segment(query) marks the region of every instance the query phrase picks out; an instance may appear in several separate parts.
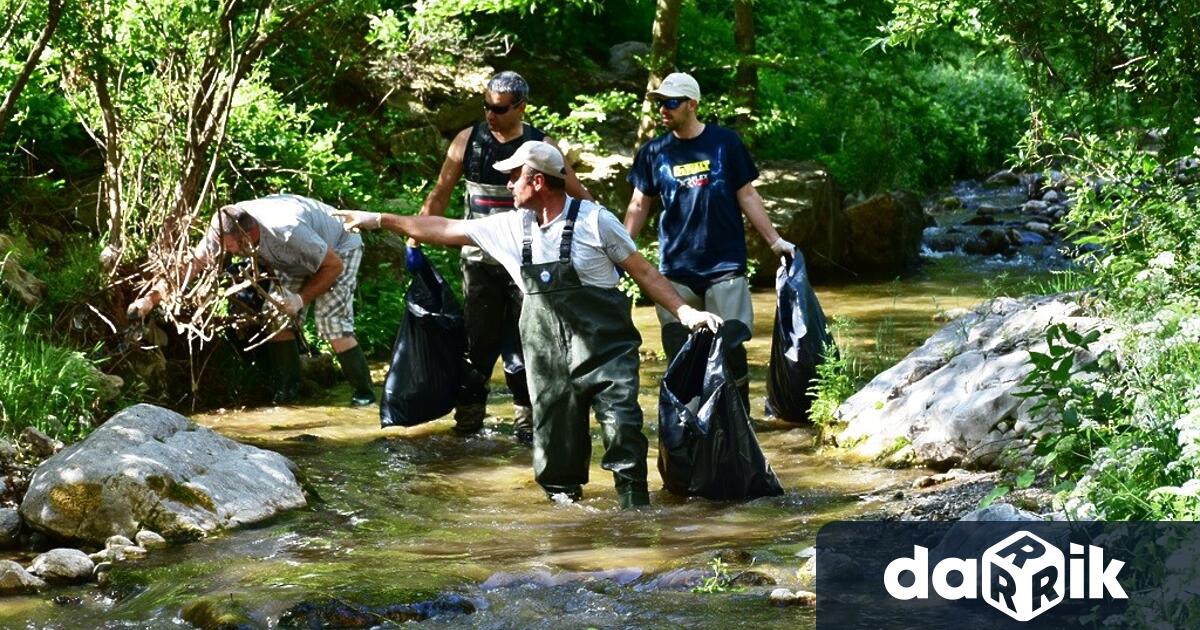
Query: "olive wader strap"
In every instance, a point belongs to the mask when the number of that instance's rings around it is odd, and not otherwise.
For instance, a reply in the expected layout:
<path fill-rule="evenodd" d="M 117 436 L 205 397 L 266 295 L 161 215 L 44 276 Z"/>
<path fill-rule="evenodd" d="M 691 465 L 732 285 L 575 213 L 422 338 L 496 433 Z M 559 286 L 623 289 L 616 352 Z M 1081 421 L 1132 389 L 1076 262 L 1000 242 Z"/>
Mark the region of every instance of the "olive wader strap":
<path fill-rule="evenodd" d="M 581 199 L 572 199 L 568 208 L 560 244 L 559 257 L 559 262 L 570 265 L 570 256 L 572 248 L 574 227 L 581 204 Z M 532 265 L 532 226 L 534 218 L 534 212 L 526 212 L 523 219 L 522 265 Z"/>

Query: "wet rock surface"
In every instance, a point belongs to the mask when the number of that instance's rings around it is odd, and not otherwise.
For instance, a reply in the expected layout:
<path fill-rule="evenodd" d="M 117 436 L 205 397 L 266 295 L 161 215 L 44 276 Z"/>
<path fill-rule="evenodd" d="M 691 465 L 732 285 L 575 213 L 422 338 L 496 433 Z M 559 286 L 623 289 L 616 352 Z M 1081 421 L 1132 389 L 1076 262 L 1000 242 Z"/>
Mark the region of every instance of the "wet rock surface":
<path fill-rule="evenodd" d="M 0 595 L 26 593 L 40 589 L 46 586 L 46 582 L 40 578 L 30 573 L 18 563 L 8 560 L 0 560 Z"/>
<path fill-rule="evenodd" d="M 1053 430 L 1031 414 L 1032 400 L 1015 396 L 1029 370 L 1029 351 L 1046 352 L 1045 330 L 1050 324 L 1063 323 L 1076 332 L 1107 331 L 1112 326 L 1103 320 L 1088 316 L 1076 297 L 1059 295 L 1019 299 L 1001 298 L 984 303 L 970 314 L 952 321 L 892 368 L 883 372 L 845 402 L 835 414 L 847 426 L 836 437 L 837 443 L 864 457 L 893 464 L 915 464 L 942 470 L 961 465 L 988 468 L 1002 465 L 1001 454 L 1009 447 L 1019 447 L 1037 431 Z M 1074 358 L 1077 366 L 1092 360 L 1115 340 L 1103 335 L 1088 352 Z"/>
<path fill-rule="evenodd" d="M 1048 177 L 1042 173 L 1024 174 L 1006 170 L 996 174 L 984 182 L 959 181 L 947 195 L 935 195 L 925 200 L 925 213 L 937 224 L 924 230 L 921 253 L 926 259 L 954 255 L 1012 265 L 1058 268 L 1069 264 L 1061 232 L 1055 229 L 1073 202 L 1068 182 L 1058 173 Z"/>
<path fill-rule="evenodd" d="M 36 557 L 29 568 L 29 572 L 51 583 L 77 583 L 89 581 L 92 577 L 94 563 L 85 553 L 76 549 L 60 548 L 51 550 Z"/>
<path fill-rule="evenodd" d="M 356 605 L 336 600 L 304 602 L 291 607 L 280 619 L 280 628 L 369 628 L 378 626 L 382 622 L 402 623 L 423 621 L 436 617 L 470 614 L 476 612 L 476 604 L 465 597 L 449 594 L 430 601 L 408 604 L 398 604 L 376 607 Z"/>
<path fill-rule="evenodd" d="M 20 509 L 27 524 L 56 536 L 99 543 L 114 535 L 131 536 L 145 526 L 172 538 L 195 538 L 220 529 L 259 521 L 285 510 L 305 506 L 306 500 L 290 461 L 276 453 L 241 444 L 195 424 L 175 412 L 150 405 L 139 405 L 123 410 L 83 441 L 46 460 L 35 472 Z"/>

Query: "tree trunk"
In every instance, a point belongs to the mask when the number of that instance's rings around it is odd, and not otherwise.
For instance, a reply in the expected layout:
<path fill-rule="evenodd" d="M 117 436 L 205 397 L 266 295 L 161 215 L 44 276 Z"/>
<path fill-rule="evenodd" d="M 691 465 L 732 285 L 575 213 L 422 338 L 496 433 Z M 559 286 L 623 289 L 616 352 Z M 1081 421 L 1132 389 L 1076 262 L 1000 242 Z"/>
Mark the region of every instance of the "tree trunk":
<path fill-rule="evenodd" d="M 748 144 L 752 143 L 752 138 L 747 137 L 750 124 L 750 113 L 755 111 L 757 103 L 758 81 L 757 65 L 754 58 L 756 48 L 753 18 L 752 0 L 734 0 L 735 17 L 734 28 L 735 46 L 739 55 L 736 68 L 734 89 L 735 101 L 739 108 L 745 108 L 745 112 L 738 115 L 737 124 Z"/>
<path fill-rule="evenodd" d="M 12 116 L 16 103 L 37 65 L 51 37 L 55 31 L 62 16 L 62 7 L 61 0 L 49 0 L 48 5 L 47 22 L 42 31 L 41 35 L 30 52 L 20 73 L 10 88 L 6 97 L 0 107 L 0 135 L 4 132 L 6 126 Z"/>
<path fill-rule="evenodd" d="M 266 50 L 281 34 L 305 21 L 318 10 L 330 4 L 334 0 L 315 0 L 289 16 L 271 30 L 261 30 L 270 13 L 271 3 L 257 13 L 253 31 L 255 36 L 231 54 L 220 46 L 222 36 L 231 26 L 238 3 L 234 0 L 227 0 L 226 9 L 222 17 L 222 28 L 213 44 L 213 53 L 206 58 L 202 81 L 194 91 L 189 115 L 188 140 L 184 150 L 182 173 L 174 192 L 172 205 L 176 209 L 165 226 L 164 237 L 174 237 L 176 224 L 181 219 L 188 219 L 199 210 L 211 186 L 211 180 L 223 139 L 234 96 L 240 84 Z M 230 63 L 226 73 L 220 73 L 221 62 L 228 59 Z"/>
<path fill-rule="evenodd" d="M 681 0 L 657 0 L 656 13 L 652 32 L 651 51 L 649 63 L 649 76 L 647 86 L 647 92 L 657 87 L 664 77 L 672 71 L 675 64 L 678 41 L 678 29 L 681 6 Z M 653 101 L 646 100 L 643 104 L 636 145 L 639 146 L 654 135 L 656 123 L 656 111 Z"/>
<path fill-rule="evenodd" d="M 104 159 L 104 176 L 101 181 L 102 197 L 108 213 L 108 241 L 100 256 L 101 267 L 107 272 L 113 272 L 119 263 L 124 244 L 123 202 L 122 198 L 123 178 L 123 153 L 120 115 L 111 94 L 108 69 L 105 65 L 93 69 L 88 75 L 95 92 L 104 127 L 104 136 L 102 148 Z"/>

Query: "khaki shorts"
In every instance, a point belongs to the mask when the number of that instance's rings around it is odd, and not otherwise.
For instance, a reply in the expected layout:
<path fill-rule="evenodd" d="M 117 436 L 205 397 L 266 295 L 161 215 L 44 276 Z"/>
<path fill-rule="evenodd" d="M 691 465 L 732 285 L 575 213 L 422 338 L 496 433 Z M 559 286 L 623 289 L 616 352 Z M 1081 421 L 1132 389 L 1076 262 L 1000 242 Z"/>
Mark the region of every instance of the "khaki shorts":
<path fill-rule="evenodd" d="M 713 313 L 725 320 L 735 320 L 743 323 L 753 332 L 753 308 L 747 278 L 743 276 L 720 281 L 708 288 L 703 296 L 699 296 L 685 285 L 671 281 L 672 285 L 688 306 Z M 656 305 L 656 311 L 660 324 L 678 323 L 678 319 L 662 307 Z"/>
<path fill-rule="evenodd" d="M 353 336 L 354 332 L 354 317 L 353 298 L 357 282 L 357 275 L 363 256 L 362 247 L 346 252 L 337 252 L 343 261 L 344 269 L 329 290 L 317 297 L 311 305 L 305 307 L 298 315 L 298 320 L 303 323 L 310 307 L 312 308 L 318 333 L 323 339 L 329 340 Z M 276 279 L 291 292 L 299 292 L 308 278 L 304 277 L 294 277 L 279 273 Z M 273 304 L 268 301 L 264 308 L 275 317 L 280 316 Z"/>

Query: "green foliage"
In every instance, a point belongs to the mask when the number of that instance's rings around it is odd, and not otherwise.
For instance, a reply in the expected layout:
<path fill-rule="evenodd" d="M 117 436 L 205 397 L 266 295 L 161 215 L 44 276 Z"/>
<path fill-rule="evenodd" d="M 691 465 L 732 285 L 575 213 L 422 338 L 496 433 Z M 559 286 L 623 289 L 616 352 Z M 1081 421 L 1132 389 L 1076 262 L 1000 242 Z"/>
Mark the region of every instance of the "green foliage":
<path fill-rule="evenodd" d="M 1086 469 L 1093 459 L 1095 450 L 1105 443 L 1105 432 L 1124 410 L 1124 402 L 1107 389 L 1094 389 L 1092 385 L 1100 368 L 1097 360 L 1076 365 L 1077 357 L 1086 357 L 1089 347 L 1101 337 L 1101 331 L 1095 330 L 1083 335 L 1058 322 L 1046 330 L 1047 352 L 1029 351 L 1029 362 L 1033 368 L 1021 384 L 1027 388 L 1016 395 L 1037 400 L 1030 410 L 1031 415 L 1062 428 L 1045 432 L 1037 441 L 1034 453 L 1041 457 L 1041 462 L 1061 477 Z"/>
<path fill-rule="evenodd" d="M 96 272 L 96 263 L 101 246 L 88 234 L 77 234 L 69 237 L 63 242 L 51 248 L 31 250 L 29 256 L 23 258 L 23 262 L 31 273 L 46 283 L 47 291 L 41 308 L 47 312 L 58 313 L 89 301 L 102 291 L 106 279 Z"/>
<path fill-rule="evenodd" d="M 1036 96 L 1038 116 L 1032 135 L 1035 144 L 1047 139 L 1047 131 L 1114 133 L 1131 128 L 1168 128 L 1168 145 L 1186 150 L 1191 144 L 1191 122 L 1200 112 L 1197 90 L 1200 85 L 1195 36 L 1200 7 L 1193 3 L 1166 5 L 1162 3 L 1100 0 L 1048 3 L 1032 0 L 896 0 L 894 13 L 879 43 L 912 44 L 924 37 L 949 30 L 987 46 L 1003 47 L 1017 60 L 1028 85 Z"/>
<path fill-rule="evenodd" d="M 981 499 L 978 505 L 979 509 L 987 508 L 1002 498 L 1008 495 L 1011 490 L 1009 486 L 1000 484 L 995 487 Z"/>
<path fill-rule="evenodd" d="M 530 123 L 540 128 L 560 143 L 568 141 L 576 145 L 582 145 L 591 150 L 600 149 L 603 139 L 602 134 L 611 125 L 610 118 L 615 116 L 629 118 L 632 124 L 631 114 L 636 111 L 639 99 L 635 94 L 621 90 L 610 90 L 601 93 L 576 95 L 566 113 L 562 114 L 552 111 L 549 107 L 534 105 L 527 106 L 526 117 Z"/>
<path fill-rule="evenodd" d="M 329 200 L 334 204 L 337 200 L 357 197 L 358 182 L 368 176 L 351 168 L 352 156 L 341 146 L 344 142 L 340 122 L 321 128 L 314 120 L 316 104 L 302 109 L 268 86 L 269 69 L 264 63 L 241 87 L 230 117 L 228 142 L 225 153 L 229 162 L 238 166 L 225 172 L 217 187 L 219 199 L 238 199 L 253 198 L 279 191 L 287 191 Z"/>
<path fill-rule="evenodd" d="M 940 37 L 936 46 L 898 50 L 866 49 L 865 38 L 890 17 L 889 1 L 845 2 L 836 1 L 822 3 L 760 2 L 754 4 L 760 84 L 757 107 L 748 114 L 752 124 L 742 132 L 755 139 L 756 155 L 761 158 L 814 159 L 825 163 L 846 189 L 870 191 L 896 187 L 920 188 L 943 184 L 953 177 L 976 176 L 1003 163 L 1020 137 L 1030 113 L 1014 70 L 1001 61 L 976 59 L 977 46 L 955 36 Z M 729 96 L 737 54 L 733 51 L 730 3 L 699 2 L 685 13 L 679 66 L 693 71 L 704 88 L 703 115 L 728 123 L 740 113 Z"/>
<path fill-rule="evenodd" d="M 46 341 L 47 326 L 36 315 L 20 312 L 0 300 L 0 434 L 12 438 L 28 426 L 34 426 L 51 436 L 68 441 L 76 440 L 88 432 L 101 409 L 98 402 L 100 387 L 99 373 L 82 353 L 56 346 Z"/>
<path fill-rule="evenodd" d="M 809 391 L 814 398 L 809 413 L 811 419 L 819 428 L 832 427 L 836 422 L 835 412 L 843 402 L 856 392 L 861 385 L 861 370 L 855 357 L 848 350 L 846 344 L 838 344 L 850 322 L 842 317 L 834 316 L 829 319 L 828 328 L 835 342 L 825 345 L 824 352 L 825 360 L 816 366 L 817 376 Z"/>
<path fill-rule="evenodd" d="M 391 263 L 385 263 L 369 274 L 363 274 L 355 297 L 357 306 L 355 320 L 356 334 L 367 355 L 379 359 L 388 358 L 400 324 L 406 310 L 405 295 L 408 283 L 402 271 L 393 269 Z"/>
<path fill-rule="evenodd" d="M 741 589 L 731 587 L 733 577 L 729 571 L 728 566 L 721 558 L 715 556 L 710 563 L 710 568 L 712 575 L 705 578 L 702 583 L 691 590 L 695 593 L 710 594 L 741 591 Z"/>

